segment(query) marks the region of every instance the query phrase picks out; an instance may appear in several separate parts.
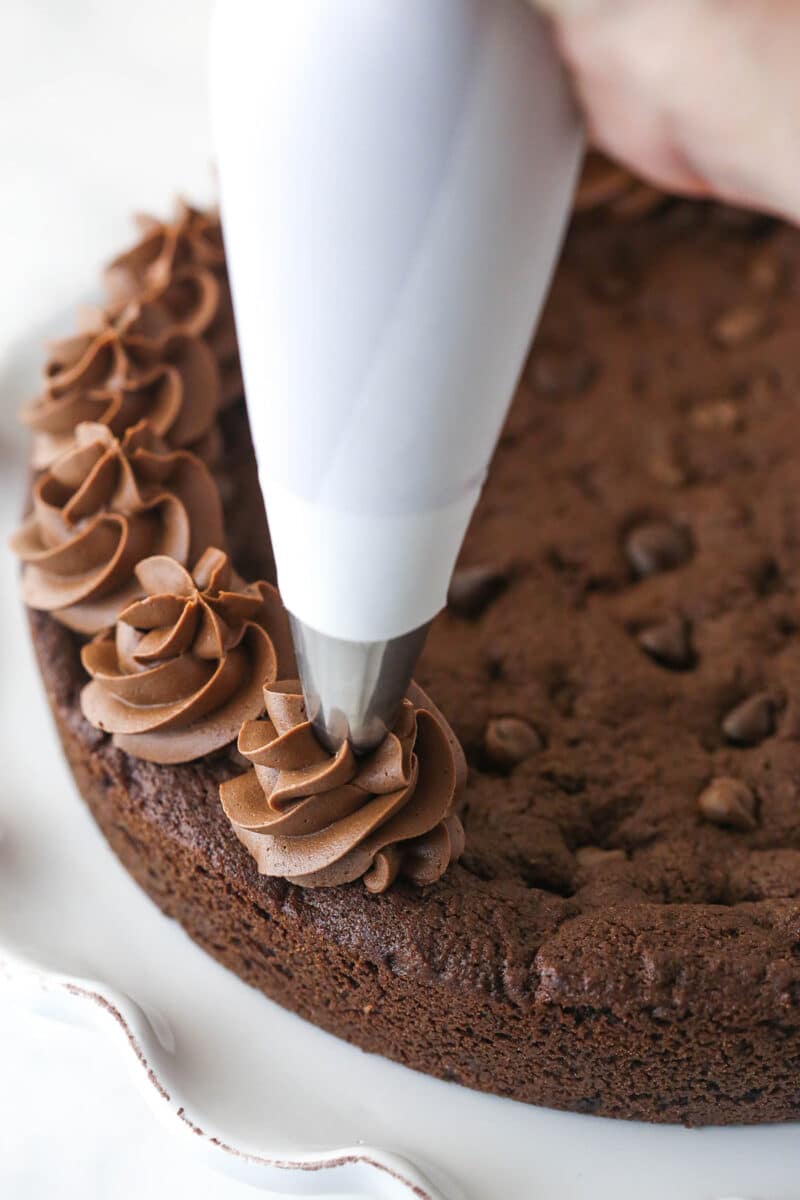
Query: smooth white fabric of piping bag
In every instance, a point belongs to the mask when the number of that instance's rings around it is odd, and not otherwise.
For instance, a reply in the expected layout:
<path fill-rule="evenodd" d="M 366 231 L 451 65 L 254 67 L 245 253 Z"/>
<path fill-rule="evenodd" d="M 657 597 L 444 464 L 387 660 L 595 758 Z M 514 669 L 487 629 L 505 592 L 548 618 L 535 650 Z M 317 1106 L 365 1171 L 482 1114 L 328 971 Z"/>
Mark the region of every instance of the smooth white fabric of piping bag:
<path fill-rule="evenodd" d="M 567 217 L 582 145 L 579 122 L 546 26 L 521 0 L 220 0 L 211 28 L 212 117 L 219 162 L 223 222 L 250 416 L 284 603 L 300 620 L 330 635 L 363 642 L 395 637 L 426 622 L 444 605 L 449 579 L 546 292 Z"/>

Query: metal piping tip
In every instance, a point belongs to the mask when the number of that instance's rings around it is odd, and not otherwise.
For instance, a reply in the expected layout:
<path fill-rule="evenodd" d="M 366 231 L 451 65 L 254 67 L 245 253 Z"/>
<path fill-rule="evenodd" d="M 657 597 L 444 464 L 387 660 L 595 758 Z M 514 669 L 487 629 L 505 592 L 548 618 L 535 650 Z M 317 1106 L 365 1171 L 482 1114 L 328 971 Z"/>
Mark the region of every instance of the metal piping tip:
<path fill-rule="evenodd" d="M 431 622 L 399 637 L 379 642 L 354 642 L 324 635 L 290 614 L 291 626 L 299 673 L 309 717 L 319 740 L 334 753 L 347 739 L 356 754 L 364 755 L 379 745 L 393 724 L 410 682 Z"/>

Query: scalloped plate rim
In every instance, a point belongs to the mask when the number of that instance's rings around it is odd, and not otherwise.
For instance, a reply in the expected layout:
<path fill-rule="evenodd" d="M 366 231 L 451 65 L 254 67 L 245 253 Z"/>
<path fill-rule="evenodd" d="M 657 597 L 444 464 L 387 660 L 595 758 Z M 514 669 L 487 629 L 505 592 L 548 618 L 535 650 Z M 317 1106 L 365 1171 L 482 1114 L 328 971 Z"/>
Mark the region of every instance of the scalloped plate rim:
<path fill-rule="evenodd" d="M 41 1015 L 58 1020 L 69 1019 L 69 1010 L 76 1002 L 89 1011 L 83 1013 L 84 1022 L 100 1028 L 123 1048 L 123 1059 L 149 1106 L 163 1126 L 166 1120 L 175 1133 L 189 1132 L 193 1140 L 201 1138 L 212 1155 L 214 1165 L 227 1174 L 239 1175 L 236 1165 L 287 1173 L 284 1182 L 291 1183 L 291 1172 L 332 1172 L 345 1167 L 365 1169 L 364 1185 L 378 1182 L 374 1173 L 380 1173 L 380 1183 L 401 1186 L 405 1195 L 420 1200 L 449 1200 L 428 1179 L 403 1157 L 370 1145 L 332 1147 L 322 1151 L 299 1152 L 293 1159 L 235 1146 L 204 1119 L 202 1125 L 192 1117 L 189 1099 L 182 1100 L 179 1089 L 158 1067 L 147 1043 L 157 1035 L 138 1002 L 98 980 L 63 974 L 35 963 L 0 941 L 0 978 L 9 986 L 14 999 Z M 334 1191 L 319 1194 L 342 1195 L 338 1181 Z M 55 1001 L 42 1012 L 41 1000 Z M 272 1190 L 271 1182 L 264 1179 L 260 1185 Z M 364 1197 L 375 1197 L 374 1191 L 363 1191 Z M 251 1185 L 259 1181 L 249 1177 Z"/>

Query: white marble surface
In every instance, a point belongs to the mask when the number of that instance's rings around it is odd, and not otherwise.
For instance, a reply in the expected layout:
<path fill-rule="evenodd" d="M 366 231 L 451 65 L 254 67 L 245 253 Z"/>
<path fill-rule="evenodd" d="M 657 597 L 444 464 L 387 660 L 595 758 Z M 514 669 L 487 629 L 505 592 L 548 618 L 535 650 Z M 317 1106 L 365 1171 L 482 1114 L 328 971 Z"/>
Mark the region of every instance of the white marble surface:
<path fill-rule="evenodd" d="M 92 285 L 99 265 L 129 238 L 131 208 L 163 212 L 177 190 L 202 200 L 214 192 L 204 90 L 207 0 L 15 0 L 2 0 L 0 7 L 0 260 L 4 264 L 0 297 L 0 364 L 17 339 L 56 311 L 67 308 Z M 13 1200 L 142 1198 L 153 1200 L 190 1194 L 196 1200 L 233 1200 L 260 1193 L 199 1166 L 162 1130 L 131 1083 L 130 1074 L 114 1046 L 96 1032 L 54 1023 L 0 999 L 0 1196 Z M 16 398 L 1 397 L 7 411 Z"/>

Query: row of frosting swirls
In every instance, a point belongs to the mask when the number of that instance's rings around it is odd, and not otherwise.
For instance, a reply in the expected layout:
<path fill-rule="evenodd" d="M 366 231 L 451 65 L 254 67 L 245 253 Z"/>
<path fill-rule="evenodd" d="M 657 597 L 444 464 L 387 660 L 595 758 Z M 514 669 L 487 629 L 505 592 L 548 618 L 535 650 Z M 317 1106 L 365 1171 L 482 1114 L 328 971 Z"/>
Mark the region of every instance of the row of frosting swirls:
<path fill-rule="evenodd" d="M 464 848 L 458 809 L 466 774 L 464 754 L 441 713 L 414 684 L 386 741 L 367 758 L 356 758 L 348 744 L 332 755 L 316 740 L 297 681 L 287 621 L 277 593 L 269 584 L 242 582 L 225 552 L 222 504 L 213 472 L 218 466 L 220 408 L 243 393 L 219 217 L 182 205 L 172 223 L 141 219 L 142 239 L 108 267 L 109 308 L 89 313 L 79 334 L 51 345 L 43 391 L 21 414 L 34 433 L 32 508 L 11 543 L 22 561 L 25 602 L 90 639 L 80 653 L 89 680 L 81 694 L 83 716 L 127 754 L 159 765 L 195 761 L 235 743 L 251 767 L 222 785 L 220 798 L 232 828 L 261 871 L 312 888 L 363 880 L 369 891 L 384 892 L 399 875 L 421 886 L 436 881 Z"/>
<path fill-rule="evenodd" d="M 131 249 L 115 258 L 106 270 L 106 283 L 113 303 L 119 305 L 144 296 L 156 296 L 178 317 L 185 311 L 187 300 L 198 281 L 213 281 L 216 285 L 213 308 L 197 330 L 214 352 L 220 370 L 221 402 L 224 407 L 242 397 L 243 389 L 231 296 L 228 282 L 221 226 L 218 213 L 201 211 L 183 202 L 179 202 L 175 219 L 164 222 L 149 216 L 138 216 L 141 238 Z"/>
<path fill-rule="evenodd" d="M 117 436 L 144 419 L 173 449 L 191 448 L 207 461 L 213 461 L 217 453 L 216 426 L 220 393 L 219 369 L 211 349 L 192 333 L 193 320 L 176 321 L 163 305 L 155 301 L 131 303 L 116 314 L 94 309 L 85 313 L 81 332 L 52 344 L 45 370 L 45 390 L 22 409 L 21 418 L 33 431 L 33 467 L 40 470 L 49 466 L 62 454 L 74 446 L 76 427 L 87 421 L 106 425 Z M 197 305 L 207 307 L 208 297 L 197 296 Z"/>

